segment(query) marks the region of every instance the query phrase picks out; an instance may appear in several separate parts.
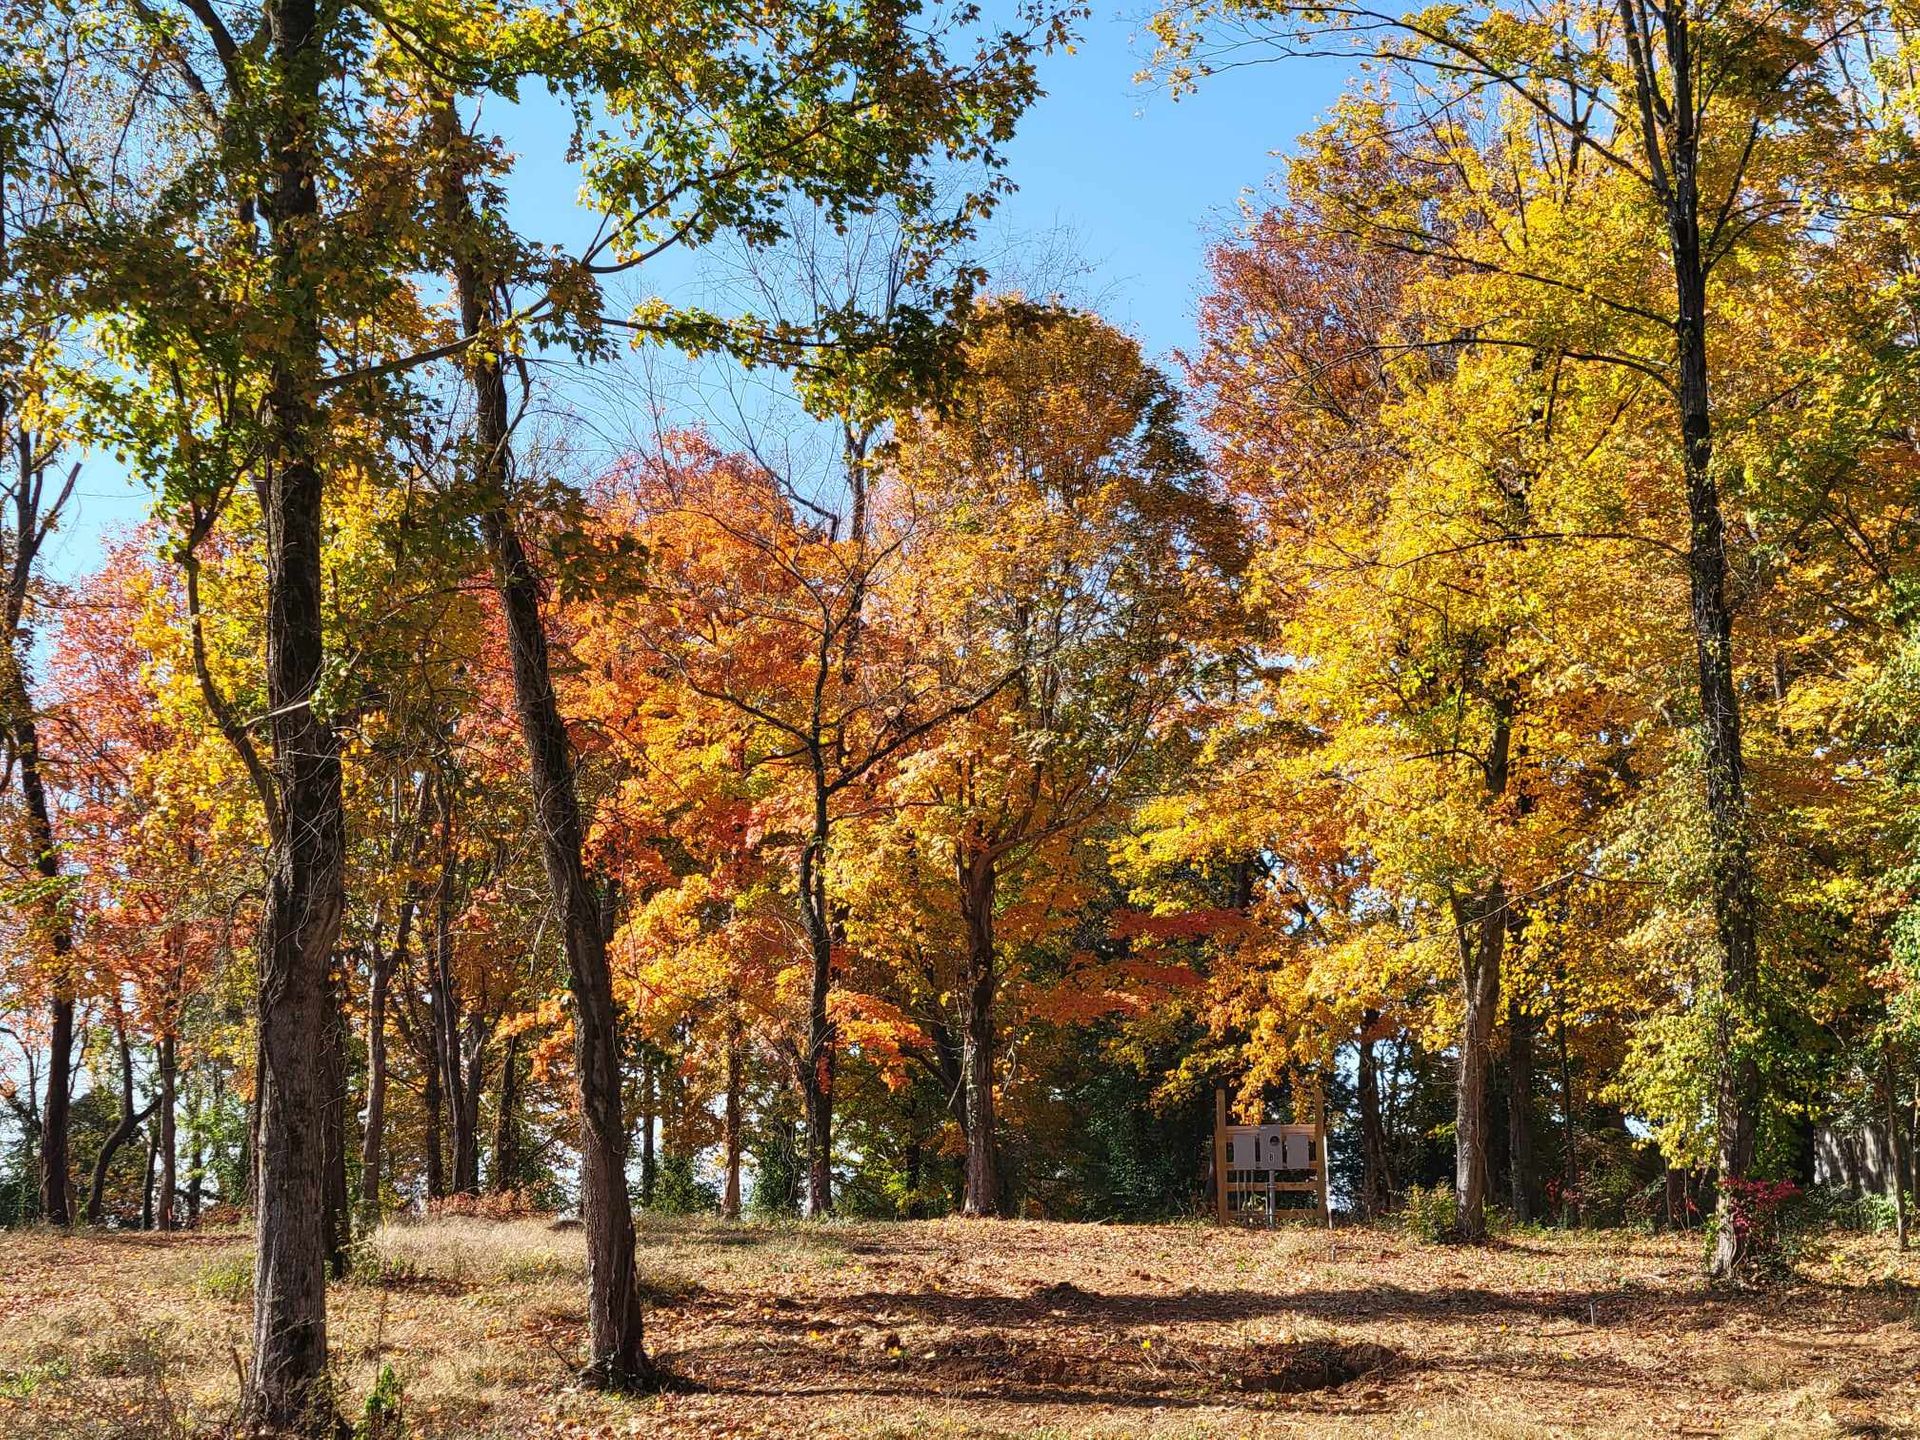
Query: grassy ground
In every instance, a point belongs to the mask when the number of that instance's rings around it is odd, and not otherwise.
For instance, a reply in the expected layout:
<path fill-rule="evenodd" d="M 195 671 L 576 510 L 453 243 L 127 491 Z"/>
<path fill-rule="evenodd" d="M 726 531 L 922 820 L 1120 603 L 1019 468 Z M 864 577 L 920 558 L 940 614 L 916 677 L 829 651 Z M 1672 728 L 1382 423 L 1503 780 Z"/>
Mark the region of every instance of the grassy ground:
<path fill-rule="evenodd" d="M 1390 1230 L 1226 1232 L 1203 1226 L 1122 1227 L 961 1223 L 807 1226 L 645 1222 L 641 1239 L 652 1351 L 684 1380 L 678 1392 L 631 1400 L 580 1392 L 568 1380 L 583 1345 L 584 1260 L 579 1236 L 533 1222 L 444 1221 L 382 1229 L 360 1280 L 335 1287 L 330 1300 L 342 1407 L 357 1413 L 384 1363 L 403 1381 L 408 1434 L 424 1437 L 774 1436 L 849 1437 L 1121 1436 L 1548 1437 L 1920 1435 L 1920 1261 L 1900 1262 L 1887 1239 L 1837 1236 L 1803 1254 L 1797 1280 L 1756 1293 L 1714 1293 L 1697 1279 L 1698 1237 L 1524 1234 L 1484 1249 L 1426 1248 Z M 79 1235 L 0 1234 L 0 1437 L 220 1435 L 231 1416 L 247 1336 L 249 1241 L 243 1233 Z"/>

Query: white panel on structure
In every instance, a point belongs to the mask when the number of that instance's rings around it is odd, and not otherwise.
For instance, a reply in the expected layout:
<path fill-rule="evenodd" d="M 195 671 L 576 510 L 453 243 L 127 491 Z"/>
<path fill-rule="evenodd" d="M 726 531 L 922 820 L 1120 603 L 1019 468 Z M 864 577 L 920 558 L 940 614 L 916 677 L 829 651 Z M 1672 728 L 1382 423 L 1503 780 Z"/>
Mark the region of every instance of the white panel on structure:
<path fill-rule="evenodd" d="M 1291 1171 L 1305 1171 L 1312 1168 L 1310 1133 L 1302 1130 L 1289 1130 L 1284 1137 L 1282 1168 Z"/>
<path fill-rule="evenodd" d="M 1276 1125 L 1264 1125 L 1259 1128 L 1260 1140 L 1261 1168 L 1271 1170 L 1284 1168 L 1285 1133 L 1283 1127 Z"/>

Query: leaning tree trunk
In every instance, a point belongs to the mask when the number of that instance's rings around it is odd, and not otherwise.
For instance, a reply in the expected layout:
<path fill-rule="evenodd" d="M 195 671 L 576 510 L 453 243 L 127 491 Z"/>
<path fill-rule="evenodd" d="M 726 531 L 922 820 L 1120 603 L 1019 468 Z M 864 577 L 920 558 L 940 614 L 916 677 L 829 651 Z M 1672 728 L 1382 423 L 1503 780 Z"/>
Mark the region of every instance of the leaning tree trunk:
<path fill-rule="evenodd" d="M 986 853 L 961 853 L 957 865 L 961 909 L 966 931 L 965 968 L 962 985 L 967 1018 L 962 1057 L 962 1078 L 966 1119 L 966 1150 L 964 1214 L 980 1218 L 997 1214 L 999 1193 L 995 1145 L 994 1081 L 996 985 L 994 919 L 996 876 L 992 859 Z"/>
<path fill-rule="evenodd" d="M 121 1067 L 121 1108 L 118 1122 L 103 1142 L 93 1169 L 85 1217 L 90 1225 L 99 1225 L 104 1217 L 104 1195 L 112 1161 L 119 1151 L 153 1113 L 159 1103 L 158 1093 L 141 1109 L 135 1110 L 133 1065 L 130 1047 L 123 1027 L 117 1033 Z"/>
<path fill-rule="evenodd" d="M 528 751 L 549 879 L 562 920 L 574 1014 L 574 1051 L 581 1130 L 581 1187 L 589 1260 L 590 1378 L 609 1388 L 629 1388 L 649 1379 L 635 1266 L 635 1234 L 625 1172 L 626 1132 L 621 1116 L 621 1082 L 616 1011 L 598 904 L 582 860 L 582 827 L 575 793 L 570 746 L 552 688 L 534 572 L 507 517 L 495 507 L 484 521 L 508 628 L 521 726 Z M 504 388 L 498 413 L 504 423 Z"/>
<path fill-rule="evenodd" d="M 265 394 L 267 453 L 262 498 L 266 556 L 266 680 L 277 811 L 258 946 L 259 1124 L 255 1158 L 258 1209 L 252 1352 L 245 1417 L 254 1428 L 322 1434 L 337 1424 L 328 1368 L 327 1307 L 329 1039 L 338 1024 L 329 968 L 344 906 L 345 825 L 337 735 L 314 701 L 325 674 L 323 477 L 316 463 L 323 425 L 314 404 L 323 365 L 319 301 L 313 269 L 318 232 L 318 116 L 330 55 L 317 0 L 268 0 L 263 79 L 271 305 L 276 313 Z"/>
<path fill-rule="evenodd" d="M 573 1003 L 574 1053 L 581 1135 L 581 1192 L 588 1251 L 590 1380 L 607 1388 L 630 1388 L 650 1380 L 635 1260 L 636 1240 L 626 1174 L 627 1131 L 623 1122 L 618 1025 L 600 903 L 583 860 L 584 831 L 577 795 L 572 748 L 553 687 L 538 579 L 508 510 L 509 429 L 508 395 L 501 363 L 477 345 L 467 357 L 476 400 L 476 476 L 482 527 L 506 628 L 515 695 L 552 899 L 559 917 Z M 491 318 L 491 290 L 467 240 L 478 224 L 457 168 L 448 186 L 455 231 L 455 286 L 465 336 L 478 337 Z M 449 132 L 454 129 L 450 104 L 445 115 Z"/>

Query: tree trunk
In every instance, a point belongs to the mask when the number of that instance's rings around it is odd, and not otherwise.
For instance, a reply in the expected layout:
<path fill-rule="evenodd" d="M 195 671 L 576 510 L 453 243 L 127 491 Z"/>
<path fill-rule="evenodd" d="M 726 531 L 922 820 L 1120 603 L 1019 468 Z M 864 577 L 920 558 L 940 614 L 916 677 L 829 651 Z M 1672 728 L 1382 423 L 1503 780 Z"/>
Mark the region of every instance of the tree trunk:
<path fill-rule="evenodd" d="M 1535 1168 L 1532 1117 L 1534 1078 L 1533 1051 L 1533 1024 L 1531 1016 L 1515 995 L 1508 995 L 1508 1140 L 1511 1208 L 1515 1222 L 1525 1224 L 1534 1218 Z"/>
<path fill-rule="evenodd" d="M 814 793 L 813 830 L 801 854 L 799 881 L 802 915 L 812 957 L 807 1048 L 801 1071 L 807 1128 L 807 1217 L 820 1219 L 832 1211 L 832 1122 L 837 1060 L 837 1034 L 830 1015 L 833 943 L 827 904 L 825 865 L 830 836 L 830 816 L 822 750 L 817 742 L 811 752 Z"/>
<path fill-rule="evenodd" d="M 369 987 L 366 1040 L 368 1057 L 367 1103 L 361 1146 L 361 1204 L 368 1217 L 378 1216 L 382 1206 L 384 1128 L 388 1082 L 387 1003 L 393 975 L 404 965 L 416 899 L 410 885 L 400 902 L 394 946 L 390 951 L 376 952 Z"/>
<path fill-rule="evenodd" d="M 277 324 L 266 384 L 267 458 L 262 496 L 267 568 L 266 675 L 278 813 L 259 943 L 259 1132 L 256 1147 L 258 1210 L 253 1339 L 245 1419 L 255 1427 L 321 1435 L 337 1424 L 327 1362 L 328 1106 L 332 1098 L 327 1039 L 338 1027 L 329 967 L 344 905 L 345 826 L 337 735 L 313 702 L 326 670 L 323 624 L 323 477 L 316 464 L 322 426 L 313 404 L 322 365 L 322 335 L 312 268 L 318 228 L 317 115 L 330 52 L 314 0 L 268 0 L 265 72 L 270 301 Z"/>
<path fill-rule="evenodd" d="M 39 1185 L 42 1214 L 50 1223 L 65 1226 L 73 1220 L 70 1139 L 70 1118 L 75 1010 L 71 919 L 55 890 L 61 877 L 60 853 L 55 842 L 31 699 L 11 627 L 5 639 L 8 649 L 0 659 L 9 681 L 4 694 L 6 729 L 18 765 L 27 835 L 36 872 L 47 888 L 43 919 L 49 956 L 49 1062 L 44 1114 L 40 1121 Z M 18 563 L 30 563 L 30 556 L 21 556 Z M 17 546 L 30 543 L 16 536 Z"/>
<path fill-rule="evenodd" d="M 501 1080 L 495 1127 L 492 1168 L 489 1189 L 496 1194 L 503 1194 L 515 1188 L 518 1177 L 518 1161 L 515 1143 L 518 1101 L 518 1060 L 519 1036 L 518 1032 L 508 1035 L 502 1063 Z"/>
<path fill-rule="evenodd" d="M 1572 1088 L 1565 1001 L 1566 972 L 1563 963 L 1556 970 L 1556 1022 L 1559 1071 L 1563 1117 L 1563 1186 L 1561 1222 L 1563 1227 L 1578 1220 L 1578 1189 L 1580 1181 L 1577 1151 L 1577 1122 Z"/>
<path fill-rule="evenodd" d="M 447 1192 L 444 1165 L 443 1117 L 444 1101 L 440 1067 L 437 1053 L 430 1053 L 425 1058 L 424 1096 L 425 1122 L 425 1181 L 428 1201 L 443 1199 Z"/>
<path fill-rule="evenodd" d="M 642 1055 L 640 1089 L 640 1132 L 641 1154 L 640 1199 L 643 1207 L 650 1209 L 654 1202 L 657 1179 L 657 1159 L 655 1138 L 657 1113 L 657 1061 L 649 1046 Z"/>
<path fill-rule="evenodd" d="M 963 1214 L 979 1217 L 997 1214 L 999 1194 L 995 1147 L 994 1068 L 996 1046 L 994 1016 L 996 986 L 994 920 L 997 880 L 993 859 L 982 851 L 958 857 L 957 875 L 967 947 L 962 985 L 967 1017 L 962 1059 L 967 1141 Z"/>
<path fill-rule="evenodd" d="M 197 1228 L 200 1216 L 203 1181 L 204 1149 L 203 1143 L 205 1099 L 203 1085 L 194 1085 L 189 1089 L 190 1099 L 188 1109 L 189 1154 L 185 1202 L 186 1222 L 189 1229 Z"/>
<path fill-rule="evenodd" d="M 105 1189 L 112 1160 L 121 1148 L 137 1131 L 158 1106 L 159 1096 L 155 1095 L 145 1107 L 136 1111 L 134 1103 L 134 1080 L 131 1050 L 123 1026 L 117 1026 L 117 1039 L 121 1064 L 121 1109 L 118 1123 L 102 1144 L 93 1169 L 86 1212 L 89 1225 L 99 1225 L 103 1222 Z"/>
<path fill-rule="evenodd" d="M 1899 1124 L 1896 1077 L 1892 1044 L 1889 1040 L 1883 1044 L 1882 1064 L 1888 1139 L 1890 1180 L 1895 1211 L 1897 1248 L 1903 1253 L 1909 1249 L 1909 1226 L 1904 1179 L 1906 1167 L 1904 1139 Z"/>
<path fill-rule="evenodd" d="M 73 997 L 56 993 L 50 1004 L 50 1050 L 44 1118 L 41 1123 L 40 1150 L 40 1194 L 42 1213 L 50 1223 L 63 1226 L 73 1223 L 70 1141 L 70 1111 L 75 1008 Z"/>
<path fill-rule="evenodd" d="M 335 977 L 330 967 L 328 1021 L 324 1062 L 326 1075 L 325 1144 L 326 1242 L 328 1274 L 335 1279 L 345 1278 L 350 1265 L 351 1199 L 347 1160 L 349 1146 L 348 1119 L 351 1109 L 346 1058 L 347 1022 Z"/>
<path fill-rule="evenodd" d="M 1707 266 L 1702 239 L 1698 179 L 1701 106 L 1695 94 L 1696 65 L 1689 16 L 1682 10 L 1668 13 L 1657 42 L 1665 46 L 1671 95 L 1666 97 L 1629 16 L 1628 48 L 1652 179 L 1664 208 L 1675 287 L 1675 356 L 1689 535 L 1687 554 L 1691 622 L 1695 640 L 1705 775 L 1709 885 L 1722 961 L 1720 1001 L 1716 1016 L 1721 1067 L 1716 1090 L 1717 1164 L 1721 1180 L 1746 1178 L 1753 1159 L 1759 1099 L 1759 1070 L 1744 1033 L 1748 1022 L 1760 1020 L 1757 919 L 1727 576 L 1724 523 L 1713 467 L 1714 451 L 1707 342 Z M 1730 1192 L 1722 1186 L 1710 1271 L 1724 1279 L 1743 1259 L 1731 1212 Z"/>
<path fill-rule="evenodd" d="M 741 1211 L 741 1108 L 743 1029 L 738 1010 L 738 1000 L 735 996 L 729 1005 L 723 1135 L 725 1155 L 725 1184 L 722 1206 L 723 1220 L 738 1221 Z"/>
<path fill-rule="evenodd" d="M 170 1033 L 161 1038 L 159 1049 L 159 1122 L 156 1133 L 160 1170 L 159 1196 L 157 1216 L 158 1229 L 164 1232 L 174 1230 L 177 1192 L 176 1075 L 176 1041 Z"/>
<path fill-rule="evenodd" d="M 1391 1170 L 1382 1111 L 1378 1066 L 1373 1031 L 1379 1022 L 1379 1012 L 1371 1009 L 1363 1012 L 1361 1037 L 1358 1043 L 1357 1092 L 1362 1148 L 1362 1173 L 1359 1203 L 1364 1214 L 1375 1217 L 1384 1211 L 1389 1201 L 1392 1185 Z"/>
<path fill-rule="evenodd" d="M 458 1193 L 477 1196 L 480 1192 L 480 1113 L 485 1081 L 485 1052 L 491 1026 L 481 1015 L 468 1015 L 461 1047 L 455 1051 L 455 1062 L 465 1066 L 456 1113 L 454 1181 Z"/>
<path fill-rule="evenodd" d="M 1501 969 L 1510 913 L 1504 881 L 1497 875 L 1482 895 L 1457 901 L 1452 909 L 1460 957 L 1464 1020 L 1456 1088 L 1456 1193 L 1459 1237 L 1476 1242 L 1485 1237 L 1485 1207 L 1489 1185 L 1488 1144 L 1491 1127 L 1487 1098 L 1493 1028 L 1498 1014 Z M 1507 787 L 1513 709 L 1510 697 L 1498 694 L 1493 698 L 1493 728 L 1483 784 L 1490 804 L 1503 795 Z"/>
<path fill-rule="evenodd" d="M 560 919 L 573 1005 L 574 1053 L 581 1135 L 581 1191 L 589 1259 L 589 1379 L 607 1388 L 629 1388 L 650 1379 L 635 1265 L 635 1234 L 625 1169 L 627 1134 L 623 1120 L 618 1027 L 599 898 L 586 872 L 572 748 L 553 688 L 548 643 L 540 608 L 540 583 L 509 513 L 510 432 L 507 390 L 501 362 L 477 346 L 467 356 L 475 397 L 476 490 L 482 507 L 480 519 L 506 627 L 516 701 L 552 899 Z M 479 336 L 491 318 L 492 289 L 466 239 L 478 226 L 458 170 L 448 176 L 454 227 L 455 286 L 464 335 Z"/>

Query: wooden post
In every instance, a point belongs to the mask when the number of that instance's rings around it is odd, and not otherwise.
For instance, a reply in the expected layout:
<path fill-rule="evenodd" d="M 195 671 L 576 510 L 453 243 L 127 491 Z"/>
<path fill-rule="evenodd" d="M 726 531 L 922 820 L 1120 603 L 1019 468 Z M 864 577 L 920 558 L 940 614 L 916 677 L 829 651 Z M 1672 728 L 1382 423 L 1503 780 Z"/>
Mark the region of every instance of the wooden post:
<path fill-rule="evenodd" d="M 1230 1219 L 1226 1151 L 1227 1107 L 1226 1090 L 1222 1087 L 1216 1087 L 1216 1119 L 1213 1150 L 1217 1222 L 1225 1225 Z"/>

